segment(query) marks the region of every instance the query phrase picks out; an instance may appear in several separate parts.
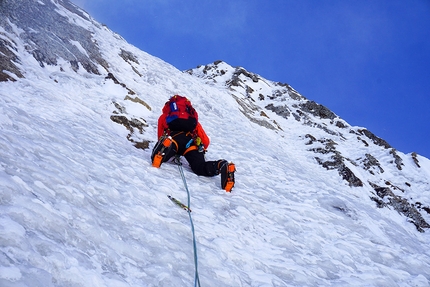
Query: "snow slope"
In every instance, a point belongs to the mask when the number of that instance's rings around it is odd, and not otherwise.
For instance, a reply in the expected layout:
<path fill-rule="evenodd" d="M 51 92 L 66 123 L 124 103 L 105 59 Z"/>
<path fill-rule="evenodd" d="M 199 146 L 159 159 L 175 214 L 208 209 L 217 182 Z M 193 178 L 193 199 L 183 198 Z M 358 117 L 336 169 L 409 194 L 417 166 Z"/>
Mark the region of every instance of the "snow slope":
<path fill-rule="evenodd" d="M 171 195 L 186 203 L 187 197 L 177 166 L 172 163 L 163 164 L 159 170 L 150 166 L 150 151 L 156 140 L 156 123 L 163 104 L 171 95 L 178 93 L 189 97 L 198 111 L 201 123 L 211 138 L 207 159 L 224 158 L 235 162 L 237 183 L 231 194 L 221 191 L 219 179 L 194 176 L 183 159 L 186 180 L 191 194 L 191 205 L 197 243 L 200 283 L 206 286 L 430 286 L 429 232 L 419 232 L 409 219 L 391 208 L 378 208 L 370 196 L 372 175 L 353 165 L 348 165 L 365 183 L 360 187 L 352 187 L 334 170 L 327 170 L 318 164 L 305 135 L 312 134 L 317 140 L 328 136 L 323 129 L 268 112 L 269 120 L 275 120 L 279 128 L 271 129 L 248 118 L 238 100 L 250 96 L 229 88 L 221 81 L 215 82 L 179 71 L 170 65 L 130 45 L 106 28 L 71 13 L 59 6 L 59 11 L 92 33 L 103 57 L 109 64 L 109 70 L 123 86 L 106 77 L 109 72 L 98 64 L 100 75 L 87 72 L 82 66 L 75 72 L 65 59 L 43 67 L 26 50 L 18 28 L 13 33 L 0 27 L 0 35 L 15 42 L 24 78 L 0 83 L 0 287 L 41 286 L 191 286 L 195 283 L 191 227 L 187 213 L 173 204 L 166 196 Z M 347 144 L 357 140 L 355 134 L 344 132 L 343 137 L 331 135 L 340 145 L 337 149 L 348 155 L 370 152 L 386 159 L 384 178 L 403 188 L 405 196 L 429 206 L 429 159 L 418 156 L 421 168 L 417 168 L 411 157 L 398 152 L 404 163 L 402 172 L 393 166 L 389 151 L 372 144 L 366 147 Z M 143 123 L 143 133 L 134 131 L 131 137 L 134 141 L 149 141 L 149 150 L 136 149 L 126 136 L 131 132 L 109 118 L 116 113 Z M 128 51 L 134 58 L 126 60 L 122 51 Z M 127 100 L 127 96 L 140 98 L 142 102 Z M 326 120 L 312 119 L 322 125 L 328 125 Z M 405 176 L 412 187 L 404 186 Z M 262 87 L 249 83 L 255 91 Z"/>

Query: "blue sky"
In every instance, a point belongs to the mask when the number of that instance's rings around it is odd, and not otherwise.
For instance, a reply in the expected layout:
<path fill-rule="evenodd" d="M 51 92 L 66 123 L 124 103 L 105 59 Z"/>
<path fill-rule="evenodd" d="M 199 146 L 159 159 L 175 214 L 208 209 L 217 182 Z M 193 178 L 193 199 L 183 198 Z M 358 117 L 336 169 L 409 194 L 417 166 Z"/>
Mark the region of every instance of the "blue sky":
<path fill-rule="evenodd" d="M 158 57 L 183 71 L 221 59 L 233 66 L 240 66 L 267 79 L 289 84 L 304 96 L 327 107 L 352 125 L 365 127 L 400 151 L 407 153 L 414 151 L 430 159 L 430 144 L 426 143 L 430 136 L 430 0 L 229 0 L 208 1 L 184 0 L 71 0 L 91 14 L 94 18 L 122 36 L 130 43 L 150 54 Z"/>

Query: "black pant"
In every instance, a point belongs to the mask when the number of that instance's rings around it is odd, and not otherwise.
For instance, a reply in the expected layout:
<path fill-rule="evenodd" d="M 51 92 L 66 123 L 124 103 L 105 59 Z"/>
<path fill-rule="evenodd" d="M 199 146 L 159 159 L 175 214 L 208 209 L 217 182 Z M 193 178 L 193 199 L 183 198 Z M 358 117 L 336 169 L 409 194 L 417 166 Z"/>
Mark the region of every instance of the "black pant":
<path fill-rule="evenodd" d="M 163 162 L 166 162 L 176 155 L 183 155 L 189 164 L 193 172 L 198 175 L 211 177 L 219 174 L 218 163 L 222 160 L 216 161 L 206 161 L 205 157 L 203 152 L 199 152 L 198 149 L 192 149 L 187 151 L 187 144 L 190 146 L 195 146 L 192 135 L 190 133 L 182 132 L 170 132 L 173 139 L 172 147 L 166 151 L 166 154 L 163 158 Z M 157 144 L 154 148 L 153 155 L 155 155 L 162 146 L 161 144 Z"/>

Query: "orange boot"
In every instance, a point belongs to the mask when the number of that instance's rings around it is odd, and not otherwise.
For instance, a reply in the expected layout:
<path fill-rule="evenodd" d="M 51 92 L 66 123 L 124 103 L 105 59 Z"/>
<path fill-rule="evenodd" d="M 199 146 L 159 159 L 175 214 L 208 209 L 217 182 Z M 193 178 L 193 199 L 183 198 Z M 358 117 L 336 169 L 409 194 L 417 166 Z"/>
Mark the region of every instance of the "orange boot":
<path fill-rule="evenodd" d="M 235 164 L 231 162 L 229 163 L 226 161 L 222 161 L 221 163 L 220 161 L 221 184 L 222 188 L 227 192 L 231 192 L 232 188 L 234 187 L 235 181 L 234 173 L 236 172 Z"/>
<path fill-rule="evenodd" d="M 159 168 L 161 165 L 162 164 L 164 155 L 166 154 L 165 151 L 171 147 L 172 143 L 173 142 L 172 137 L 169 136 L 162 139 L 161 145 L 162 145 L 160 150 L 155 155 L 153 159 L 152 166 Z"/>

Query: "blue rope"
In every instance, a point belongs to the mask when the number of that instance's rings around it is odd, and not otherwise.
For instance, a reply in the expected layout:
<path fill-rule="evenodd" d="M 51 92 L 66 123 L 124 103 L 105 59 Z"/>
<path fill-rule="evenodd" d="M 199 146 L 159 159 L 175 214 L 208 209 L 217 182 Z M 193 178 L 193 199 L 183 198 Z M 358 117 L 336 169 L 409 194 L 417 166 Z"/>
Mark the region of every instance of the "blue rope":
<path fill-rule="evenodd" d="M 194 259 L 195 269 L 195 282 L 194 286 L 200 286 L 199 276 L 198 271 L 198 263 L 197 248 L 194 225 L 191 214 L 190 198 L 190 194 L 185 177 L 183 170 L 181 161 L 179 156 L 176 156 L 176 162 L 178 166 L 184 185 L 185 188 L 187 192 L 188 198 L 188 213 L 190 221 L 192 231 L 193 239 Z"/>

